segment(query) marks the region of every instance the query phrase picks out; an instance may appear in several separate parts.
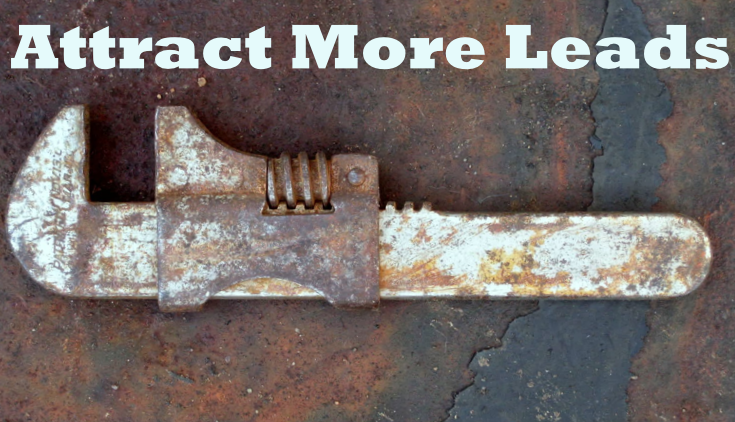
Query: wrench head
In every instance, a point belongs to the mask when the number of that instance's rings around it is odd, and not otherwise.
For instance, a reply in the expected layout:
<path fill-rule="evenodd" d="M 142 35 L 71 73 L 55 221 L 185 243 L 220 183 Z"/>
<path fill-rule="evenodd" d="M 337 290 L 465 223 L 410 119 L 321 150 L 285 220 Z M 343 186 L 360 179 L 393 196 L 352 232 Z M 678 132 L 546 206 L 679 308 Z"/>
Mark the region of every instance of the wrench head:
<path fill-rule="evenodd" d="M 18 175 L 11 193 L 7 218 L 8 235 L 13 251 L 33 279 L 57 294 L 77 297 L 136 298 L 158 298 L 163 311 L 188 311 L 197 309 L 210 297 L 237 284 L 270 280 L 273 285 L 291 284 L 314 292 L 335 305 L 345 307 L 377 305 L 379 297 L 378 262 L 378 188 L 377 163 L 373 156 L 337 155 L 332 160 L 334 192 L 333 213 L 301 215 L 299 210 L 271 210 L 266 206 L 266 158 L 235 151 L 213 137 L 189 111 L 182 107 L 161 107 L 156 116 L 156 203 L 91 203 L 87 183 L 88 118 L 85 106 L 63 108 L 41 134 Z M 349 173 L 357 170 L 365 172 L 360 183 L 350 182 Z"/>

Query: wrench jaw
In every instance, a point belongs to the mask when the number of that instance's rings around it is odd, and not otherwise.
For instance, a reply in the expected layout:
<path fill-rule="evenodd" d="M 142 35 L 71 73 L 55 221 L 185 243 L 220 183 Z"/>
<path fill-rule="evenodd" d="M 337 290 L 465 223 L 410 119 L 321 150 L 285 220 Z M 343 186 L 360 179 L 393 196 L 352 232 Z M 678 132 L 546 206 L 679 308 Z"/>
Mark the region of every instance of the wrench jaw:
<path fill-rule="evenodd" d="M 7 221 L 9 240 L 15 254 L 31 276 L 46 288 L 59 294 L 70 295 L 75 290 L 72 269 L 78 236 L 75 230 L 64 230 L 64 227 L 73 227 L 77 225 L 87 204 L 87 195 L 85 187 L 86 123 L 86 109 L 82 106 L 71 106 L 63 109 L 46 128 L 34 145 L 26 162 L 17 176 L 9 198 Z"/>
<path fill-rule="evenodd" d="M 315 198 L 332 198 L 327 210 L 319 203 L 310 211 L 301 204 L 292 209 L 284 204 L 273 209 L 267 204 L 267 158 L 238 152 L 217 141 L 184 107 L 161 107 L 156 113 L 157 203 L 93 203 L 89 200 L 87 179 L 88 115 L 85 106 L 73 106 L 62 109 L 39 137 L 16 179 L 10 196 L 7 217 L 8 236 L 13 251 L 32 278 L 51 291 L 64 296 L 106 298 L 158 298 L 162 311 L 195 311 L 210 297 L 255 289 L 269 297 L 322 297 L 339 307 L 372 307 L 379 303 L 379 259 L 378 164 L 373 156 L 339 155 L 332 157 L 326 184 L 332 192 Z M 324 156 L 316 158 L 315 181 L 324 177 Z"/>
<path fill-rule="evenodd" d="M 34 145 L 27 160 L 17 176 L 9 198 L 7 218 L 8 237 L 13 251 L 32 278 L 49 290 L 62 295 L 78 297 L 127 297 L 151 294 L 155 288 L 155 209 L 152 204 L 133 203 L 121 204 L 90 203 L 87 180 L 88 116 L 86 108 L 80 105 L 63 108 L 46 128 Z M 128 280 L 136 280 L 132 287 Z"/>

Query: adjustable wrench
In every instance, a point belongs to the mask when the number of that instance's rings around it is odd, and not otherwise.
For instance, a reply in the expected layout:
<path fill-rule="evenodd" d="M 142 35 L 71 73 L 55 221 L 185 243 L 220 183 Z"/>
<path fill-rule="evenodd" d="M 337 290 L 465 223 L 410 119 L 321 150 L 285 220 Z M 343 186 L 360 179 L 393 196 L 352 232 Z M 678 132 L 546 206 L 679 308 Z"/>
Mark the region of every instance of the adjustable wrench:
<path fill-rule="evenodd" d="M 711 247 L 706 233 L 695 220 L 676 214 L 604 213 L 443 213 L 407 202 L 400 209 L 393 202 L 379 209 L 378 168 L 376 157 L 356 154 L 308 157 L 305 153 L 270 158 L 238 152 L 220 142 L 184 107 L 159 107 L 156 114 L 156 199 L 154 203 L 91 203 L 87 184 L 88 118 L 85 106 L 72 106 L 63 108 L 38 138 L 12 189 L 7 216 L 8 237 L 15 254 L 32 278 L 47 288 L 62 295 L 92 298 L 157 298 L 163 311 L 190 311 L 199 309 L 209 298 L 322 298 L 340 307 L 373 307 L 382 299 L 471 298 L 654 299 L 689 294 L 706 278 L 711 262 Z"/>

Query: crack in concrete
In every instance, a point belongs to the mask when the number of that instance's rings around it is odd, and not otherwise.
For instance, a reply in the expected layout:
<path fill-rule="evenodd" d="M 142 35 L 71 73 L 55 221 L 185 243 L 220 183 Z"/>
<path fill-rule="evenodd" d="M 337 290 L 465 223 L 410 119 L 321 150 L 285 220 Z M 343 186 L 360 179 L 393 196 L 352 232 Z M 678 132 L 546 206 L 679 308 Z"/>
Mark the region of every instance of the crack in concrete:
<path fill-rule="evenodd" d="M 458 394 L 447 421 L 523 421 L 527 420 L 570 421 L 578 420 L 595 421 L 624 420 L 627 414 L 626 390 L 630 377 L 630 356 L 640 350 L 646 326 L 642 318 L 647 309 L 647 303 L 628 301 L 598 301 L 578 302 L 542 301 L 538 311 L 512 322 L 503 339 L 502 346 L 477 353 L 470 364 L 470 369 L 477 374 L 473 383 Z"/>
<path fill-rule="evenodd" d="M 527 313 L 519 315 L 514 318 L 509 322 L 505 331 L 499 335 L 500 345 L 482 348 L 475 350 L 467 365 L 468 369 L 472 363 L 476 358 L 478 354 L 492 350 L 505 350 L 506 344 L 503 340 L 515 322 L 536 312 L 540 309 L 538 305 L 534 309 Z M 468 391 L 474 387 L 476 382 L 476 376 L 469 384 L 463 387 L 452 394 L 453 404 L 446 411 L 446 416 L 442 422 L 450 422 L 452 419 L 452 410 L 456 405 L 457 398 L 466 391 Z M 456 420 L 457 416 L 454 416 L 454 420 Z"/>

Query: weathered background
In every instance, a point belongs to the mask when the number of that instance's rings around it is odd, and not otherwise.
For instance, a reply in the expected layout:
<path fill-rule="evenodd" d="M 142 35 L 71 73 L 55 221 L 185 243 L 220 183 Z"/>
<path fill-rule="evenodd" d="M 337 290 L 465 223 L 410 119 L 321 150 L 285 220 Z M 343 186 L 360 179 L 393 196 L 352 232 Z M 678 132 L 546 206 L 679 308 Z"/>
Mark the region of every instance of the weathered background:
<path fill-rule="evenodd" d="M 479 420 L 605 420 L 735 420 L 735 329 L 730 325 L 735 289 L 728 278 L 732 268 L 733 209 L 735 100 L 731 67 L 717 71 L 630 71 L 624 75 L 599 72 L 591 65 L 579 70 L 504 70 L 508 50 L 504 24 L 532 24 L 531 49 L 550 49 L 552 42 L 564 36 L 578 36 L 591 44 L 605 31 L 641 41 L 664 34 L 666 24 L 689 24 L 691 41 L 704 36 L 734 37 L 732 3 L 642 1 L 639 8 L 629 0 L 473 1 L 275 2 L 121 1 L 35 1 L 0 4 L 0 99 L 0 209 L 5 210 L 11 183 L 41 129 L 64 104 L 89 103 L 92 121 L 91 184 L 94 201 L 153 201 L 153 119 L 156 105 L 189 106 L 215 135 L 238 149 L 274 156 L 282 152 L 371 153 L 380 159 L 382 201 L 430 200 L 436 209 L 463 211 L 575 211 L 589 209 L 651 209 L 684 212 L 705 224 L 716 246 L 715 267 L 704 287 L 688 298 L 661 303 L 545 303 L 540 310 L 534 302 L 456 302 L 384 303 L 378 311 L 339 311 L 319 302 L 210 302 L 200 314 L 162 315 L 154 302 L 69 300 L 44 292 L 23 273 L 3 235 L 0 241 L 0 420 L 223 421 L 262 420 L 285 421 L 348 420 L 402 421 Z M 90 61 L 86 70 L 17 70 L 8 68 L 19 41 L 18 24 L 51 24 L 54 45 L 63 33 L 79 25 L 85 37 L 108 25 L 113 37 L 189 37 L 200 50 L 211 37 L 241 37 L 265 25 L 272 42 L 273 68 L 253 71 L 246 63 L 225 72 L 202 65 L 198 70 L 161 70 L 149 52 L 145 70 L 97 70 Z M 358 50 L 373 37 L 390 36 L 407 43 L 410 37 L 473 37 L 484 43 L 488 60 L 477 70 L 461 71 L 448 66 L 440 53 L 436 70 L 373 70 L 361 62 L 359 70 L 292 70 L 291 24 L 358 24 Z M 573 377 L 541 376 L 557 371 L 577 371 Z"/>

